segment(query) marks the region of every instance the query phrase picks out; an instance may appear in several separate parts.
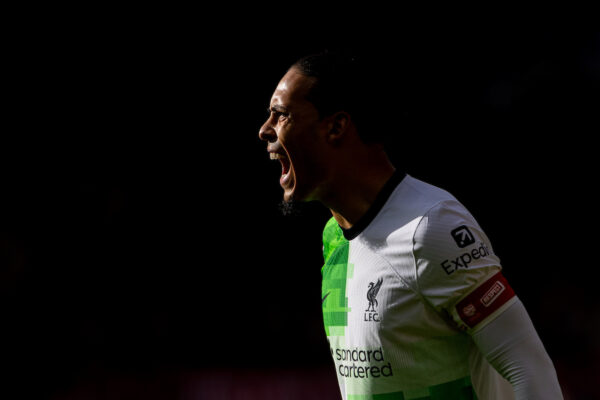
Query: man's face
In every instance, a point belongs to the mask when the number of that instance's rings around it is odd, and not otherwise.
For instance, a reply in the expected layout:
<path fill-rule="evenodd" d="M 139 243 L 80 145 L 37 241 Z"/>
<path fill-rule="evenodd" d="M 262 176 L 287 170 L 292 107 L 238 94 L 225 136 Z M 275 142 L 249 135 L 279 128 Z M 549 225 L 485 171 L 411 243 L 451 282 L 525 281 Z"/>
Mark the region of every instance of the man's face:
<path fill-rule="evenodd" d="M 284 202 L 317 200 L 319 188 L 324 179 L 324 151 L 326 147 L 325 134 L 327 127 L 325 121 L 320 121 L 318 112 L 314 105 L 306 99 L 306 95 L 314 82 L 314 78 L 308 77 L 292 68 L 285 75 L 279 83 L 272 96 L 269 108 L 269 117 L 260 129 L 259 138 L 269 143 L 267 149 L 273 159 L 278 159 L 282 166 L 282 174 L 280 178 L 280 184 L 284 190 Z"/>

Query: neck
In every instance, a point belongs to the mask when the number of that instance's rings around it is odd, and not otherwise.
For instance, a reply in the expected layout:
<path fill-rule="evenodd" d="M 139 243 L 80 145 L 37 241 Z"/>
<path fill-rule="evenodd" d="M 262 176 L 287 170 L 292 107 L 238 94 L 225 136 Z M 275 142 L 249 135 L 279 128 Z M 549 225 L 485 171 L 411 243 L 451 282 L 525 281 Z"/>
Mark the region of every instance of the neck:
<path fill-rule="evenodd" d="M 333 216 L 341 227 L 345 229 L 351 228 L 369 209 L 385 184 L 396 170 L 382 150 L 377 150 L 366 156 L 353 158 L 344 164 L 344 169 L 338 173 L 332 181 L 328 191 L 330 195 L 321 201 L 330 209 Z M 355 160 L 367 160 L 358 164 Z"/>

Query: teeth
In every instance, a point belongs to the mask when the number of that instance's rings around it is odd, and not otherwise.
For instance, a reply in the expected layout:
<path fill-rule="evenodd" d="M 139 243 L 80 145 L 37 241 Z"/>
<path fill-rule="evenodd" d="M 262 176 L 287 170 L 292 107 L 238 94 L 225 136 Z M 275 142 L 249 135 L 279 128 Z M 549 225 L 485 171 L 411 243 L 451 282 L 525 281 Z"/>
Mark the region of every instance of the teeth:
<path fill-rule="evenodd" d="M 269 153 L 270 155 L 270 159 L 272 160 L 276 160 L 281 158 L 281 155 L 277 153 Z"/>

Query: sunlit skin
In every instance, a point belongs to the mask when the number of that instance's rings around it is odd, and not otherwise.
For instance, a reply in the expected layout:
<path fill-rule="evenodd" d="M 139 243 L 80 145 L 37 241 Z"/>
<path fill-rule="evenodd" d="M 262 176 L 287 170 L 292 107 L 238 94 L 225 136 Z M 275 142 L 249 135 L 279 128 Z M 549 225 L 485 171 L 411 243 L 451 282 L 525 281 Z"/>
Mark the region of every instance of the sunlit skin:
<path fill-rule="evenodd" d="M 272 95 L 269 107 L 269 115 L 259 132 L 259 138 L 267 143 L 267 152 L 278 154 L 282 167 L 282 176 L 280 180 L 284 201 L 319 201 L 330 209 L 338 224 L 344 228 L 349 228 L 364 215 L 385 183 L 394 172 L 394 168 L 381 146 L 376 144 L 365 144 L 360 138 L 351 117 L 348 113 L 341 111 L 328 116 L 320 116 L 314 105 L 305 98 L 315 79 L 306 76 L 292 67 L 280 81 Z"/>

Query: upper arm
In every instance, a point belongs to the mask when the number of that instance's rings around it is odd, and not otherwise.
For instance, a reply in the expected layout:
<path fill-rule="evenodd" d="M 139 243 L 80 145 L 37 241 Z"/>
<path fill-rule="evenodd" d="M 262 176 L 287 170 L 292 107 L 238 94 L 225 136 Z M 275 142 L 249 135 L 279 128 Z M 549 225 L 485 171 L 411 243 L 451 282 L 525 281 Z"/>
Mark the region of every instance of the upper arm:
<path fill-rule="evenodd" d="M 424 215 L 416 229 L 413 241 L 413 250 L 415 258 L 417 288 L 424 299 L 440 312 L 450 315 L 458 327 L 469 332 L 479 329 L 491 320 L 514 301 L 514 293 L 501 273 L 500 259 L 494 254 L 490 241 L 474 218 L 459 201 L 449 200 L 437 204 Z"/>

